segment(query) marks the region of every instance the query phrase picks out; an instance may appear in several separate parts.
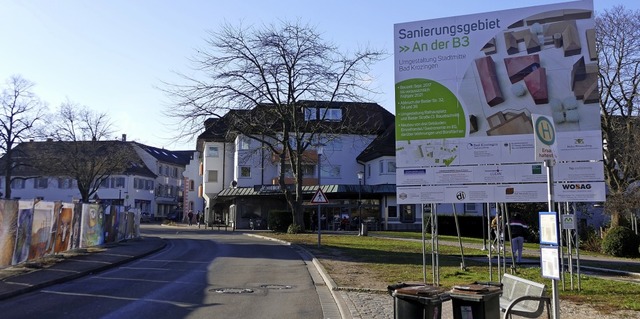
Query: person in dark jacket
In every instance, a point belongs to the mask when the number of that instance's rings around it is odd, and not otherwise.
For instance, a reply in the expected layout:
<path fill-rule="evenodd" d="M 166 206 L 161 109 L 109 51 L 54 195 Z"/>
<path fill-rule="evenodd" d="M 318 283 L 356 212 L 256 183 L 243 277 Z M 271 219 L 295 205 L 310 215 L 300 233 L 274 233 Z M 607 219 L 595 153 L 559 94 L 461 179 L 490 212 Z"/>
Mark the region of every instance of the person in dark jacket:
<path fill-rule="evenodd" d="M 509 225 L 511 233 L 511 239 L 512 253 L 515 258 L 517 263 L 521 263 L 524 238 L 528 230 L 528 226 L 520 218 L 519 214 L 515 213 L 509 221 Z"/>

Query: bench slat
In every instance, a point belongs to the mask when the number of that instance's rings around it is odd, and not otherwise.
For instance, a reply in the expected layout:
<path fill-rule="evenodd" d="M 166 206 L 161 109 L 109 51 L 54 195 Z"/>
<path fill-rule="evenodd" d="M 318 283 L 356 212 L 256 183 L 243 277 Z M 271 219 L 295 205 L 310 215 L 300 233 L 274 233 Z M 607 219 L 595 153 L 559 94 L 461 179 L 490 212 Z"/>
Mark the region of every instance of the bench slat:
<path fill-rule="evenodd" d="M 503 292 L 500 298 L 500 307 L 502 312 L 505 312 L 505 319 L 508 315 L 513 314 L 530 318 L 538 318 L 543 312 L 546 304 L 549 309 L 550 299 L 544 295 L 545 293 L 545 285 L 512 275 L 504 274 L 502 280 L 503 288 Z"/>

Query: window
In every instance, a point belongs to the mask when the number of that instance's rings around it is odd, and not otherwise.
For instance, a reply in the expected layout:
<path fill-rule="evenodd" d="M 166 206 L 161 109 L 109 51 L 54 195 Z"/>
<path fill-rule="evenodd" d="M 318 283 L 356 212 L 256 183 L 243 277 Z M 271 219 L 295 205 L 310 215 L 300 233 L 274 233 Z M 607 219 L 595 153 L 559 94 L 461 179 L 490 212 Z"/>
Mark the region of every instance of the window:
<path fill-rule="evenodd" d="M 106 179 L 101 180 L 99 186 L 99 188 L 109 188 L 110 186 L 110 181 L 107 177 Z"/>
<path fill-rule="evenodd" d="M 25 187 L 25 180 L 23 179 L 15 179 L 11 181 L 11 188 L 14 189 L 24 189 Z"/>
<path fill-rule="evenodd" d="M 124 188 L 125 186 L 125 178 L 123 177 L 112 177 L 111 180 L 111 187 L 114 188 Z"/>
<path fill-rule="evenodd" d="M 156 189 L 156 196 L 162 196 L 166 195 L 164 193 L 165 190 L 164 185 L 160 184 L 159 184 Z"/>
<path fill-rule="evenodd" d="M 58 188 L 61 189 L 69 189 L 73 188 L 74 184 L 73 181 L 75 180 L 68 178 L 58 178 Z"/>
<path fill-rule="evenodd" d="M 163 165 L 159 165 L 158 168 L 158 175 L 163 175 L 163 169 L 164 169 Z"/>
<path fill-rule="evenodd" d="M 207 157 L 219 157 L 219 151 L 217 146 L 211 146 L 207 147 Z"/>
<path fill-rule="evenodd" d="M 315 108 L 304 107 L 304 117 L 306 121 L 317 120 L 317 109 Z"/>
<path fill-rule="evenodd" d="M 477 212 L 476 203 L 465 203 L 465 207 L 464 208 L 465 212 Z"/>
<path fill-rule="evenodd" d="M 243 166 L 241 167 L 240 168 L 240 177 L 247 178 L 251 177 L 251 167 L 247 166 Z"/>
<path fill-rule="evenodd" d="M 400 221 L 404 223 L 411 223 L 415 222 L 416 217 L 415 216 L 415 205 L 400 205 L 400 212 L 401 216 L 400 217 Z"/>
<path fill-rule="evenodd" d="M 388 217 L 391 218 L 396 218 L 398 217 L 397 210 L 397 206 L 389 206 L 388 209 Z"/>
<path fill-rule="evenodd" d="M 250 145 L 251 139 L 247 137 L 243 136 L 241 136 L 239 142 L 239 149 L 242 150 L 246 150 L 250 149 Z"/>
<path fill-rule="evenodd" d="M 384 161 L 380 160 L 382 161 L 379 161 L 379 172 L 380 174 L 384 173 Z"/>
<path fill-rule="evenodd" d="M 366 168 L 367 173 L 367 177 L 371 177 L 371 174 L 372 168 L 371 164 L 367 164 L 367 170 Z"/>
<path fill-rule="evenodd" d="M 189 190 L 192 191 L 194 190 L 194 186 L 195 184 L 194 180 L 189 180 Z"/>
<path fill-rule="evenodd" d="M 316 166 L 314 165 L 304 164 L 302 165 L 301 166 L 302 176 L 305 177 L 312 177 L 316 176 L 315 170 Z M 290 164 L 285 164 L 285 177 L 290 178 L 294 177 L 293 176 L 293 171 Z M 324 171 L 324 166 L 323 169 Z"/>
<path fill-rule="evenodd" d="M 387 171 L 390 173 L 395 173 L 396 171 L 396 162 L 394 161 L 389 161 L 387 164 Z"/>
<path fill-rule="evenodd" d="M 145 189 L 145 180 L 143 179 L 138 178 L 134 178 L 134 189 Z"/>
<path fill-rule="evenodd" d="M 325 113 L 323 114 L 325 115 L 320 117 L 325 121 L 341 121 L 342 119 L 342 110 L 338 108 L 328 108 L 324 109 L 321 109 L 321 113 Z"/>
<path fill-rule="evenodd" d="M 48 178 L 36 178 L 34 181 L 34 188 L 39 189 L 46 189 L 48 186 Z"/>
<path fill-rule="evenodd" d="M 207 181 L 210 182 L 218 182 L 218 171 L 216 170 L 209 170 L 207 175 Z"/>
<path fill-rule="evenodd" d="M 154 181 L 152 180 L 145 180 L 145 190 L 153 190 L 154 188 Z"/>

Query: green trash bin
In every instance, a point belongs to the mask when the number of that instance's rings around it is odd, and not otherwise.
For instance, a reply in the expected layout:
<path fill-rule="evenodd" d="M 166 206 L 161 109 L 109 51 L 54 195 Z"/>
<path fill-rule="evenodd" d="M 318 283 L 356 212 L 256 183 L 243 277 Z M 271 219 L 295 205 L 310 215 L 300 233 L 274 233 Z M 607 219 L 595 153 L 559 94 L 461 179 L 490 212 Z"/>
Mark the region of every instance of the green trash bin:
<path fill-rule="evenodd" d="M 487 319 L 500 318 L 500 306 L 499 299 L 502 292 L 500 283 L 475 283 L 467 285 L 455 285 L 449 294 L 452 301 L 453 319 Z"/>
<path fill-rule="evenodd" d="M 394 298 L 394 319 L 440 319 L 442 314 L 442 303 L 449 299 L 449 295 L 443 288 L 422 284 L 409 284 L 401 283 L 394 285 L 388 286 L 388 291 Z"/>

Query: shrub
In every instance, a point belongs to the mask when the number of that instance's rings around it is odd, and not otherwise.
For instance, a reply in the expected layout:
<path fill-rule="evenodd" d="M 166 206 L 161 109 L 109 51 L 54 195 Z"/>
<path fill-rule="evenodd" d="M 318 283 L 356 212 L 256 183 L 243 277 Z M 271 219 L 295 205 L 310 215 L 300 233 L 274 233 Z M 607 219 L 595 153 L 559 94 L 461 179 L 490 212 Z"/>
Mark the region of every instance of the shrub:
<path fill-rule="evenodd" d="M 592 230 L 590 231 L 585 233 L 584 237 L 581 241 L 580 246 L 580 248 L 585 250 L 588 251 L 595 252 L 599 253 L 602 252 L 602 239 L 598 233 Z"/>
<path fill-rule="evenodd" d="M 269 212 L 268 219 L 268 224 L 269 228 L 274 232 L 281 232 L 283 233 L 288 231 L 288 226 L 292 224 L 293 221 L 291 211 L 274 210 Z"/>
<path fill-rule="evenodd" d="M 621 257 L 634 257 L 639 255 L 640 238 L 631 229 L 621 226 L 616 226 L 607 231 L 602 242 L 602 251 L 606 254 Z"/>
<path fill-rule="evenodd" d="M 290 234 L 297 234 L 302 232 L 302 228 L 300 225 L 296 224 L 290 224 L 287 230 L 287 233 Z"/>

